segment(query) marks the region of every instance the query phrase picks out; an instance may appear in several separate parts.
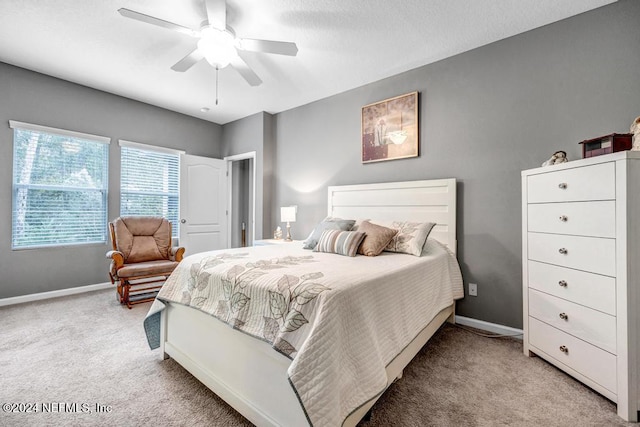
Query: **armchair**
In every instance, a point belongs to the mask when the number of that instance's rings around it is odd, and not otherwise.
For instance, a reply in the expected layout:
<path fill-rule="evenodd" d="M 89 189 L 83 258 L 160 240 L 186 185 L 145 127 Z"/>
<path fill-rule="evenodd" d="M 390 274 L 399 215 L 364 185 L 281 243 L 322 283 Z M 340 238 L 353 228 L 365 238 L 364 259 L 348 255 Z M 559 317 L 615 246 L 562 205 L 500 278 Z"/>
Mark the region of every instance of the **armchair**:
<path fill-rule="evenodd" d="M 176 267 L 183 257 L 185 249 L 181 247 L 172 247 L 171 224 L 167 219 L 160 217 L 131 217 L 120 217 L 109 223 L 110 232 L 113 250 L 107 252 L 106 256 L 111 260 L 109 274 L 112 283 L 117 283 L 117 293 L 120 303 L 131 309 L 133 304 L 154 300 L 159 289 Z"/>

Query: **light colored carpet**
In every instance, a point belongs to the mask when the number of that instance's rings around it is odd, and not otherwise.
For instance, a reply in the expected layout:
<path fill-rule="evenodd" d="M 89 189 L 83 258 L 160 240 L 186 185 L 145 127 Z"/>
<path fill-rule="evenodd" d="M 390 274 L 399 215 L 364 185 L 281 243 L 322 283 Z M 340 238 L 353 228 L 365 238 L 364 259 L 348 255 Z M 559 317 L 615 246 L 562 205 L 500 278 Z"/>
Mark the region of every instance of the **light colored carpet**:
<path fill-rule="evenodd" d="M 92 413 L 0 413 L 0 426 L 178 426 L 243 426 L 249 423 L 172 360 L 162 361 L 158 350 L 149 351 L 141 324 L 150 304 L 141 304 L 129 310 L 119 305 L 113 291 L 100 291 L 86 294 L 0 308 L 0 403 L 47 403 L 54 409 L 56 403 L 77 404 L 78 410 L 88 408 Z M 616 414 L 614 404 L 538 358 L 528 358 L 523 355 L 521 342 L 513 339 L 487 339 L 446 324 L 407 368 L 403 378 L 391 386 L 374 407 L 370 421 L 361 422 L 362 427 L 393 426 L 591 426 L 626 425 Z M 95 404 L 111 406 L 111 412 L 97 414 Z"/>

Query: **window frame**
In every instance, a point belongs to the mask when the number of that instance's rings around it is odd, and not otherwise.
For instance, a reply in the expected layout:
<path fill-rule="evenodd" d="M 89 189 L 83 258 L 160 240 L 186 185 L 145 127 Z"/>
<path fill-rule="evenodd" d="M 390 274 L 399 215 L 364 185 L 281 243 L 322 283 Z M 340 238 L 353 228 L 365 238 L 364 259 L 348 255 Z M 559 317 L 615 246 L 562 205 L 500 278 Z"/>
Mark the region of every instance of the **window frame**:
<path fill-rule="evenodd" d="M 123 152 L 122 148 L 127 148 L 164 154 L 175 155 L 178 157 L 177 183 L 177 214 L 174 225 L 172 222 L 172 238 L 179 239 L 180 213 L 180 183 L 181 155 L 185 155 L 185 151 L 172 148 L 163 147 L 120 139 L 118 142 L 121 149 L 120 154 L 120 186 L 119 184 L 120 200 L 119 215 L 123 216 L 122 203 L 123 194 L 132 194 L 158 196 L 170 196 L 170 193 L 152 192 L 142 192 L 123 191 L 122 170 L 123 172 Z"/>
<path fill-rule="evenodd" d="M 106 222 L 108 215 L 109 166 L 109 146 L 111 142 L 111 138 L 97 135 L 40 125 L 17 121 L 9 119 L 9 126 L 13 131 L 12 141 L 13 145 L 12 154 L 12 160 L 11 231 L 11 250 L 16 251 L 54 248 L 86 246 L 91 245 L 104 245 L 108 241 Z M 73 242 L 60 242 L 44 244 L 15 245 L 15 234 L 16 197 L 19 189 L 70 192 L 70 193 L 80 191 L 101 193 L 103 209 L 102 215 L 105 225 L 101 228 L 100 240 Z M 35 132 L 58 136 L 76 138 L 106 145 L 104 164 L 104 182 L 102 188 L 79 187 L 58 185 L 36 184 L 25 184 L 16 182 L 16 130 Z"/>

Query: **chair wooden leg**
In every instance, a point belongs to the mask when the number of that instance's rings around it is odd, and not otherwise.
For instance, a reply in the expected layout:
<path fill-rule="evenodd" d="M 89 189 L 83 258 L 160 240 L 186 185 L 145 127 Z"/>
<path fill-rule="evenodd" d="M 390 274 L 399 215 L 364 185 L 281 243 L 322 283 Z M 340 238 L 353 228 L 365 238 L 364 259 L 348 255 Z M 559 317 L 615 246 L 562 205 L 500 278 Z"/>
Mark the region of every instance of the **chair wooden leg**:
<path fill-rule="evenodd" d="M 123 300 L 122 289 L 122 280 L 119 280 L 117 286 L 117 297 L 118 301 L 122 304 Z"/>
<path fill-rule="evenodd" d="M 151 276 L 151 280 L 141 281 L 145 279 L 149 279 L 149 277 L 135 277 L 131 279 L 137 281 L 137 283 L 130 283 L 128 279 L 120 278 L 117 282 L 117 296 L 121 304 L 127 306 L 130 310 L 134 304 L 149 302 L 154 300 L 159 291 L 159 290 L 170 275 L 166 273 Z"/>
<path fill-rule="evenodd" d="M 123 287 L 123 294 L 124 292 L 123 299 L 123 303 L 126 304 L 129 309 L 133 308 L 132 307 L 130 303 L 130 285 L 127 280 L 125 283 Z"/>

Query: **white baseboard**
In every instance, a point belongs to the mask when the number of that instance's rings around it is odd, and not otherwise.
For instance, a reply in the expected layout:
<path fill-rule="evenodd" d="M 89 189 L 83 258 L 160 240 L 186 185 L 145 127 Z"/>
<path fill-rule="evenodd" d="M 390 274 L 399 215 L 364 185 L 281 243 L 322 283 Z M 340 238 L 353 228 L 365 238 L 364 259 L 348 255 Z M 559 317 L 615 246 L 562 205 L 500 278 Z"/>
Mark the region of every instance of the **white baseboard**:
<path fill-rule="evenodd" d="M 456 315 L 455 318 L 455 323 L 462 325 L 467 326 L 497 334 L 506 335 L 521 335 L 514 338 L 522 339 L 523 330 L 489 322 L 484 321 L 472 318 Z"/>
<path fill-rule="evenodd" d="M 108 282 L 98 284 L 69 288 L 65 289 L 19 296 L 0 299 L 0 307 L 5 306 L 41 300 L 65 296 L 88 292 L 106 289 L 113 287 L 115 290 L 115 285 Z"/>

